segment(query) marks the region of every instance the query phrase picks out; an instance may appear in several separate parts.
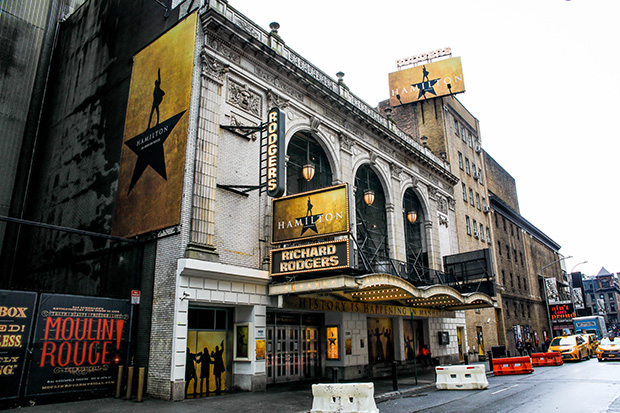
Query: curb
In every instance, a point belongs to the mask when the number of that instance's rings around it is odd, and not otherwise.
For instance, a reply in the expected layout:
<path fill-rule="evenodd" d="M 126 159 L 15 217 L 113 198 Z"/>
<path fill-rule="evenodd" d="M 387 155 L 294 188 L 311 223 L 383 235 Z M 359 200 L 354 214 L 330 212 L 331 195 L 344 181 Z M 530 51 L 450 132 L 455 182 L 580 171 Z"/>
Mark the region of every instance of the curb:
<path fill-rule="evenodd" d="M 407 389 L 394 391 L 380 394 L 375 397 L 375 402 L 379 403 L 387 401 L 401 397 L 406 394 L 415 392 L 436 386 L 434 382 L 420 385 L 413 387 Z"/>
<path fill-rule="evenodd" d="M 409 393 L 413 393 L 436 386 L 435 382 L 423 384 L 413 387 L 406 389 L 383 393 L 375 396 L 375 402 L 379 403 L 387 401 L 401 397 Z M 491 371 L 485 371 L 486 376 L 493 376 L 495 372 Z"/>

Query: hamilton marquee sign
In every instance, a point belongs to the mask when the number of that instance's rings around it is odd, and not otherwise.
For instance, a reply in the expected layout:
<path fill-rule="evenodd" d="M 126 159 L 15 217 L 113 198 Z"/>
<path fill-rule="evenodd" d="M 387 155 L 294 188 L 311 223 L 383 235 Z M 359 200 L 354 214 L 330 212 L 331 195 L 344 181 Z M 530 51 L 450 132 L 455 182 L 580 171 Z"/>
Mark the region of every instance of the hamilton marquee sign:
<path fill-rule="evenodd" d="M 391 106 L 396 106 L 404 104 L 452 94 L 460 93 L 465 91 L 461 62 L 460 57 L 455 57 L 434 62 L 394 72 L 389 74 L 390 102 Z"/>
<path fill-rule="evenodd" d="M 348 185 L 345 184 L 298 194 L 273 200 L 272 244 L 278 244 L 345 234 L 349 232 L 349 218 Z"/>

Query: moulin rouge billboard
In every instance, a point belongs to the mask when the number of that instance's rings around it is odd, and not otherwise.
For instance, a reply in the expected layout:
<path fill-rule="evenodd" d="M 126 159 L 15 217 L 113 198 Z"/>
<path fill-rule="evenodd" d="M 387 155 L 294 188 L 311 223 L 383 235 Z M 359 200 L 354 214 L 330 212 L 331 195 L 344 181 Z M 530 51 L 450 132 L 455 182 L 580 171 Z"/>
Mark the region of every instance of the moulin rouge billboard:
<path fill-rule="evenodd" d="M 128 300 L 120 300 L 92 297 L 42 294 L 36 321 L 36 325 L 26 391 L 26 395 L 65 393 L 65 392 L 113 389 L 116 377 L 117 365 L 126 364 L 130 324 L 129 324 L 131 308 Z"/>

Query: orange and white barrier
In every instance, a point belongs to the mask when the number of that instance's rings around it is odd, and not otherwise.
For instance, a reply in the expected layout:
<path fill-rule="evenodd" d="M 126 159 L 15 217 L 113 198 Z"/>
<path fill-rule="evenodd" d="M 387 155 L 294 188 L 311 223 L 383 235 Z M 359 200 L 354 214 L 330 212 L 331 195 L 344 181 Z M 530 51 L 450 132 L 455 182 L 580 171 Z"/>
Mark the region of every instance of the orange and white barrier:
<path fill-rule="evenodd" d="M 548 352 L 544 353 L 534 353 L 531 355 L 532 365 L 533 367 L 548 366 L 554 366 L 563 365 L 563 361 L 560 352 Z"/>
<path fill-rule="evenodd" d="M 529 374 L 533 372 L 532 361 L 529 356 L 525 356 L 521 357 L 499 358 L 493 358 L 493 371 L 495 376 L 504 375 Z"/>
<path fill-rule="evenodd" d="M 440 390 L 461 390 L 486 389 L 489 384 L 487 379 L 484 365 L 460 365 L 456 366 L 436 366 L 436 388 Z"/>

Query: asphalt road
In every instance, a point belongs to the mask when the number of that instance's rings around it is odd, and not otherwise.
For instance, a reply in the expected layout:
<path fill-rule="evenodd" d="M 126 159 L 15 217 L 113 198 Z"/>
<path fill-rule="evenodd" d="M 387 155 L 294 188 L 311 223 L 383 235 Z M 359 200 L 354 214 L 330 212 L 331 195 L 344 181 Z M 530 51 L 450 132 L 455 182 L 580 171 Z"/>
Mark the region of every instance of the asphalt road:
<path fill-rule="evenodd" d="M 620 362 L 598 362 L 595 358 L 587 361 L 566 363 L 561 366 L 537 367 L 533 374 L 506 376 L 488 376 L 489 386 L 487 390 L 437 390 L 431 387 L 420 392 L 407 394 L 401 397 L 382 402 L 377 405 L 381 413 L 438 412 L 462 413 L 473 412 L 560 412 L 565 413 L 578 412 L 582 413 L 605 412 L 620 413 Z"/>

